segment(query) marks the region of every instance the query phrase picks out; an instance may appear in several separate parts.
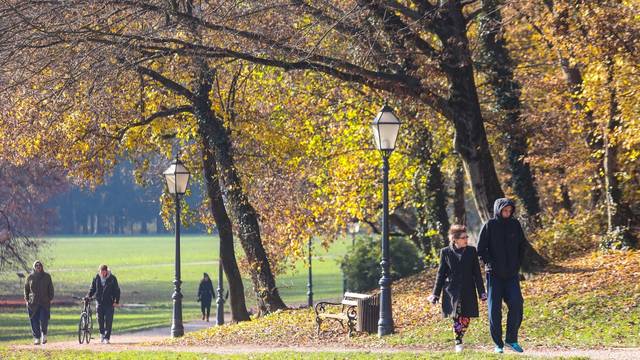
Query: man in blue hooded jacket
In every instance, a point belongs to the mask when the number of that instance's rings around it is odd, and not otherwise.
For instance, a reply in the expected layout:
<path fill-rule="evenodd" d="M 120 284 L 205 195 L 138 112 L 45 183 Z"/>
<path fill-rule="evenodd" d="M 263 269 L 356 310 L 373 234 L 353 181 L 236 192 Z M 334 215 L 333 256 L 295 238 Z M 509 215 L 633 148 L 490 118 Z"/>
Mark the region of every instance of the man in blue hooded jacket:
<path fill-rule="evenodd" d="M 517 352 L 524 352 L 518 342 L 518 331 L 523 318 L 523 300 L 519 280 L 519 270 L 523 260 L 527 240 L 521 225 L 513 216 L 515 209 L 515 204 L 511 199 L 501 198 L 494 202 L 494 217 L 485 223 L 480 232 L 477 250 L 479 256 L 485 265 L 488 293 L 488 313 L 491 336 L 496 346 L 495 351 L 502 354 L 505 344 Z M 502 337 L 502 301 L 507 304 L 508 308 L 506 336 L 503 342 Z"/>

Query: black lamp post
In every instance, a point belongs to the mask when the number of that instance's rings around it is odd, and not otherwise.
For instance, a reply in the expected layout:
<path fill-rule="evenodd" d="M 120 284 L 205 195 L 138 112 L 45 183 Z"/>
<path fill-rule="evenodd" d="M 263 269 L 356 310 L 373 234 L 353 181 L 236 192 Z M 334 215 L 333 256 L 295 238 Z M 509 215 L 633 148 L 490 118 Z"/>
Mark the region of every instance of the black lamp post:
<path fill-rule="evenodd" d="M 313 309 L 313 301 L 312 280 L 312 239 L 313 238 L 309 237 L 308 244 L 308 259 L 309 263 L 308 276 L 308 282 L 307 286 L 308 290 L 307 294 L 308 298 L 308 306 Z"/>
<path fill-rule="evenodd" d="M 351 236 L 352 243 L 351 250 L 352 251 L 354 250 L 355 242 L 355 235 L 359 232 L 360 224 L 358 220 L 354 218 L 350 221 L 346 223 L 347 231 Z M 346 293 L 349 289 L 346 278 L 344 275 L 344 270 L 343 273 L 343 293 Z"/>
<path fill-rule="evenodd" d="M 221 256 L 219 259 L 218 283 L 217 293 L 216 306 L 217 304 L 216 311 L 216 321 L 217 325 L 224 325 L 224 304 L 225 302 L 223 294 L 224 290 L 223 289 L 223 275 L 224 271 Z"/>
<path fill-rule="evenodd" d="M 184 328 L 182 318 L 182 300 L 183 296 L 181 292 L 180 250 L 180 203 L 181 197 L 185 194 L 190 176 L 191 175 L 177 156 L 167 169 L 163 173 L 170 194 L 174 196 L 176 206 L 175 223 L 175 278 L 173 282 L 174 286 L 174 292 L 172 296 L 173 302 L 173 313 L 171 331 L 172 337 L 179 337 L 184 335 Z"/>
<path fill-rule="evenodd" d="M 378 335 L 382 336 L 390 334 L 394 332 L 394 327 L 392 315 L 391 294 L 390 260 L 389 249 L 388 188 L 389 158 L 394 149 L 400 125 L 400 121 L 394 114 L 392 109 L 388 106 L 384 105 L 374 120 L 371 126 L 373 131 L 376 148 L 381 152 L 383 160 L 383 206 L 382 229 L 382 259 L 380 264 L 382 269 L 382 275 L 379 282 L 380 288 L 380 316 L 378 324 Z"/>
<path fill-rule="evenodd" d="M 347 223 L 347 232 L 351 235 L 352 241 L 352 247 L 354 247 L 355 243 L 355 235 L 359 232 L 360 226 L 360 222 L 356 219 L 354 219 Z"/>

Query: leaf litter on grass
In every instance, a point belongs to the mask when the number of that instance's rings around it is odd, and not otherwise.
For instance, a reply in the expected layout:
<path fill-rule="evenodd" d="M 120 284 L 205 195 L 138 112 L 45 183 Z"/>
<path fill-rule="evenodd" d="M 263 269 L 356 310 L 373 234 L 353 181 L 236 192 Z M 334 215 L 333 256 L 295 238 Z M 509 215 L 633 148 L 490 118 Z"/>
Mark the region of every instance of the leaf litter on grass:
<path fill-rule="evenodd" d="M 521 283 L 525 301 L 525 317 L 521 333 L 523 342 L 531 346 L 559 346 L 584 348 L 596 346 L 636 346 L 640 344 L 637 324 L 640 311 L 640 251 L 595 253 L 559 263 Z M 431 269 L 393 283 L 393 316 L 396 334 L 380 338 L 376 335 L 358 334 L 348 339 L 337 322 L 328 323 L 322 336 L 316 334 L 315 315 L 312 309 L 284 310 L 247 322 L 216 327 L 187 335 L 183 338 L 167 342 L 188 345 L 205 345 L 255 344 L 282 346 L 338 345 L 348 347 L 364 347 L 415 346 L 432 349 L 448 349 L 451 345 L 450 320 L 442 318 L 440 307 L 427 303 L 426 298 L 432 290 L 436 270 Z M 481 304 L 481 318 L 472 320 L 472 325 L 465 339 L 472 346 L 488 346 L 489 342 L 486 307 Z"/>

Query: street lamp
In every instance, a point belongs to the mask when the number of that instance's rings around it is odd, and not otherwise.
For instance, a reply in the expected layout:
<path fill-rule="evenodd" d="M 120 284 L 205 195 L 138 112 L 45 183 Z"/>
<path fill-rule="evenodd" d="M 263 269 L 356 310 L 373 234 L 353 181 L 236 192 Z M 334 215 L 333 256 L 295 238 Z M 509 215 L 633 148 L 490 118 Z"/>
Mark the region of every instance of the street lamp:
<path fill-rule="evenodd" d="M 218 279 L 218 283 L 216 305 L 217 305 L 216 310 L 216 325 L 224 325 L 224 304 L 225 302 L 223 294 L 224 290 L 223 285 L 223 276 L 224 270 L 221 256 L 222 252 L 221 240 L 220 242 L 220 253 L 219 262 Z"/>
<path fill-rule="evenodd" d="M 173 302 L 173 314 L 171 332 L 172 337 L 179 337 L 184 335 L 184 328 L 182 318 L 182 295 L 181 291 L 180 254 L 180 199 L 185 194 L 190 176 L 191 175 L 176 155 L 176 158 L 164 172 L 163 174 L 170 194 L 174 196 L 176 208 L 175 221 L 175 278 L 173 282 L 174 286 L 174 292 L 172 296 Z"/>
<path fill-rule="evenodd" d="M 348 232 L 351 236 L 352 244 L 351 251 L 354 251 L 355 241 L 355 236 L 359 231 L 360 225 L 359 221 L 355 218 L 350 221 L 348 221 L 346 225 L 347 229 L 347 234 Z M 342 273 L 343 279 L 343 293 L 347 292 L 349 290 L 348 287 L 347 280 L 344 274 L 344 269 Z"/>
<path fill-rule="evenodd" d="M 373 131 L 375 146 L 381 152 L 383 161 L 383 206 L 382 229 L 382 259 L 380 264 L 382 269 L 382 275 L 379 282 L 380 288 L 380 315 L 378 325 L 378 335 L 383 336 L 393 333 L 394 327 L 392 315 L 390 266 L 389 245 L 388 192 L 388 182 L 389 164 L 388 160 L 394 149 L 400 125 L 400 121 L 394 114 L 392 109 L 388 106 L 384 105 L 375 118 L 371 126 Z"/>
<path fill-rule="evenodd" d="M 347 233 L 351 234 L 352 240 L 352 247 L 354 247 L 355 243 L 355 236 L 359 231 L 360 227 L 360 223 L 357 219 L 353 219 L 347 223 Z"/>
<path fill-rule="evenodd" d="M 308 274 L 308 282 L 307 286 L 308 290 L 307 294 L 308 298 L 308 306 L 313 309 L 313 301 L 312 280 L 312 237 L 309 237 L 308 242 L 308 259 L 309 263 Z"/>

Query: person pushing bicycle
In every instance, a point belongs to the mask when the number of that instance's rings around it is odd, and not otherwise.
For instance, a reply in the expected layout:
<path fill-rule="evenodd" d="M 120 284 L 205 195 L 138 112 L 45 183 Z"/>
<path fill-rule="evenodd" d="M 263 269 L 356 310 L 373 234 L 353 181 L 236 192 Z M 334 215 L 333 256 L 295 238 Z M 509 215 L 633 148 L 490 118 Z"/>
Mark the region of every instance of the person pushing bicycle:
<path fill-rule="evenodd" d="M 117 279 L 111 272 L 107 265 L 100 265 L 98 274 L 93 280 L 89 291 L 86 297 L 93 297 L 95 294 L 96 304 L 96 310 L 101 338 L 101 343 L 110 343 L 110 338 L 114 314 L 114 305 L 119 304 L 120 296 L 120 290 Z"/>

